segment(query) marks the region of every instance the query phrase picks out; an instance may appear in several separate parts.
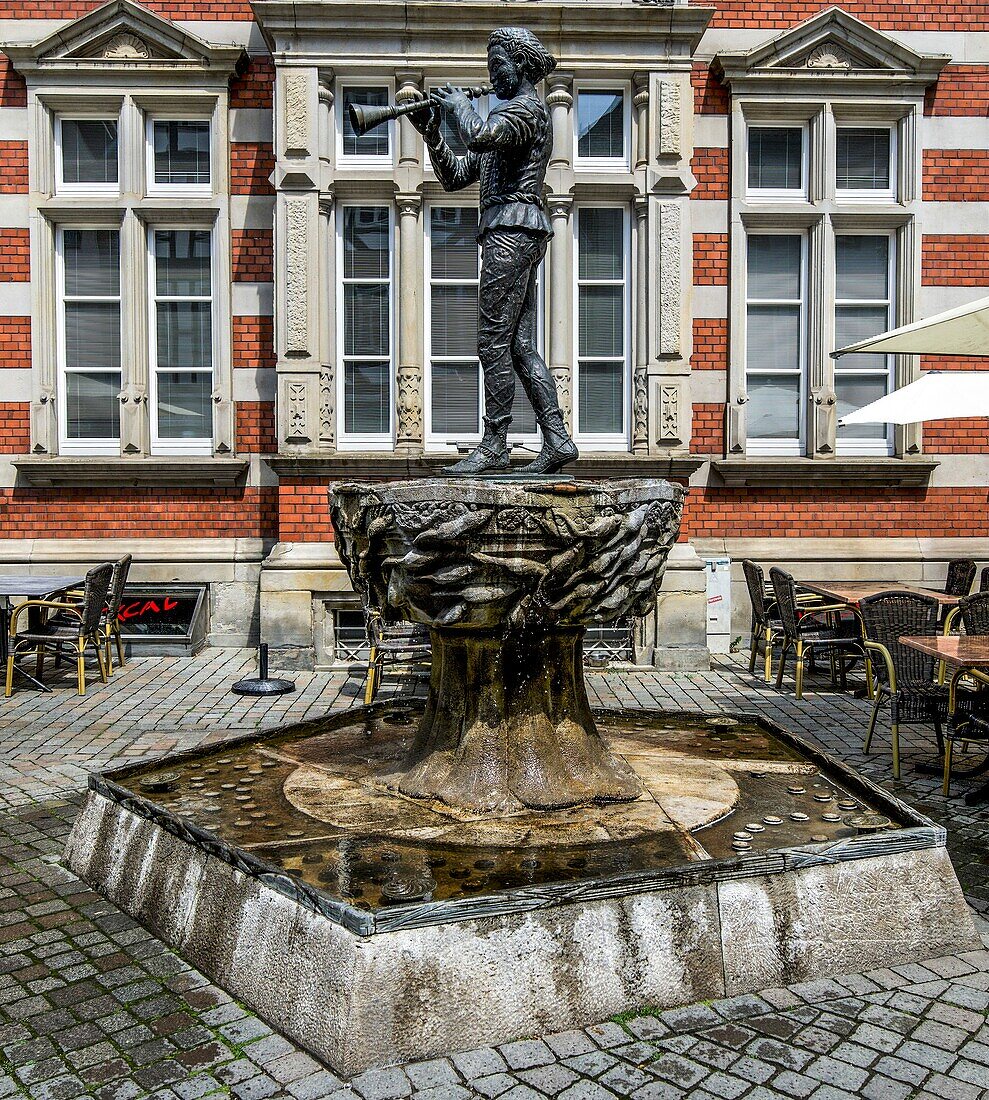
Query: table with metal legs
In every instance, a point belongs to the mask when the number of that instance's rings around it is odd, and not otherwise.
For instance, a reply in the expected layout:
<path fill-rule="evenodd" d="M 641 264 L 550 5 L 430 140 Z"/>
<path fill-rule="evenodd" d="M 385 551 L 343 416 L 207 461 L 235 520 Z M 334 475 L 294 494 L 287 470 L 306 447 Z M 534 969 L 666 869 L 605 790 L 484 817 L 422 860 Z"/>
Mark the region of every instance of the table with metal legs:
<path fill-rule="evenodd" d="M 55 597 L 71 589 L 82 588 L 85 583 L 85 576 L 40 576 L 35 574 L 22 573 L 0 575 L 0 661 L 5 674 L 9 652 L 11 607 L 10 596 L 21 596 L 31 599 L 42 599 Z M 41 690 L 50 692 L 51 688 L 15 664 L 15 672 Z"/>

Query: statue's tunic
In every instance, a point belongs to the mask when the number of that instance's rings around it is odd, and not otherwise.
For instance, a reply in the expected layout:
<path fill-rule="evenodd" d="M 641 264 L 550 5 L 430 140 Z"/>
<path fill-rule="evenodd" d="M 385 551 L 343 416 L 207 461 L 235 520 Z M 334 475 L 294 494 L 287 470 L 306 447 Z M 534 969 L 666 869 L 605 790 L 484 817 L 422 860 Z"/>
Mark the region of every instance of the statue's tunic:
<path fill-rule="evenodd" d="M 552 147 L 552 130 L 545 104 L 535 94 L 523 94 L 493 108 L 485 122 L 466 104 L 455 112 L 456 123 L 469 152 L 463 157 L 456 156 L 444 141 L 428 151 L 437 177 L 447 190 L 458 190 L 475 182 L 480 184 L 480 203 L 479 240 L 490 230 L 501 228 L 522 229 L 545 240 L 553 234 L 543 205 L 542 190 Z"/>

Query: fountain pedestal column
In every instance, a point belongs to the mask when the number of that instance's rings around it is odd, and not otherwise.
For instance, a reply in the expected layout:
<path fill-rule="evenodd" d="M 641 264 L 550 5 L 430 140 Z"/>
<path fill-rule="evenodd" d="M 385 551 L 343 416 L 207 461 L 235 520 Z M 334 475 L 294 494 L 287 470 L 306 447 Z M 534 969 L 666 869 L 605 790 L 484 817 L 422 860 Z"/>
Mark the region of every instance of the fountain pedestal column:
<path fill-rule="evenodd" d="M 582 626 L 518 630 L 431 630 L 433 653 L 429 697 L 425 714 L 409 757 L 407 770 L 395 779 L 398 791 L 415 798 L 437 799 L 450 806 L 477 812 L 509 812 L 525 809 L 550 810 L 587 803 L 635 800 L 641 791 L 638 779 L 623 761 L 608 750 L 598 732 L 590 710 L 582 673 Z"/>

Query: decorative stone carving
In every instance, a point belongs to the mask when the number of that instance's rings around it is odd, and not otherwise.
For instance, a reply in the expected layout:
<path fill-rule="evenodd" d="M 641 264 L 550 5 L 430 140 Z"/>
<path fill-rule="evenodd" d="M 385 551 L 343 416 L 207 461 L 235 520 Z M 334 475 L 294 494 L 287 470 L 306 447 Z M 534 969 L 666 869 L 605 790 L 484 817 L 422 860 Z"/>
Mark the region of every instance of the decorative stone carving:
<path fill-rule="evenodd" d="M 282 106 L 285 140 L 285 153 L 290 156 L 305 157 L 310 154 L 310 139 L 308 79 L 306 73 L 289 71 L 284 77 L 282 87 Z"/>
<path fill-rule="evenodd" d="M 681 147 L 681 94 L 679 82 L 663 81 L 660 85 L 660 134 L 659 153 L 663 156 L 679 156 Z"/>
<path fill-rule="evenodd" d="M 37 400 L 31 403 L 31 422 L 32 454 L 39 455 L 53 453 L 56 448 L 56 394 L 53 386 L 43 386 L 39 392 Z"/>
<path fill-rule="evenodd" d="M 286 387 L 287 397 L 287 431 L 286 442 L 295 443 L 307 443 L 310 439 L 307 429 L 307 386 L 305 382 L 289 382 Z"/>
<path fill-rule="evenodd" d="M 569 367 L 553 367 L 551 372 L 556 387 L 559 405 L 567 423 L 571 425 L 573 412 L 572 405 L 572 373 Z"/>
<path fill-rule="evenodd" d="M 679 388 L 676 384 L 665 385 L 660 386 L 660 436 L 662 442 L 676 442 L 680 439 L 679 426 Z"/>
<path fill-rule="evenodd" d="M 430 626 L 433 669 L 426 713 L 403 769 L 387 781 L 408 797 L 438 800 L 461 810 L 510 813 L 522 809 L 551 809 L 597 801 L 632 801 L 641 789 L 631 769 L 607 750 L 593 722 L 580 670 L 583 632 L 588 622 L 643 613 L 651 607 L 669 553 L 679 530 L 684 490 L 667 482 L 643 479 L 549 485 L 542 481 L 509 483 L 473 478 L 339 485 L 331 493 L 331 512 L 339 554 L 364 605 L 380 609 L 387 620 L 410 620 Z"/>
<path fill-rule="evenodd" d="M 119 395 L 120 409 L 120 436 L 123 454 L 135 455 L 141 453 L 141 444 L 146 422 L 146 414 L 142 408 L 148 402 L 145 386 L 131 384 L 124 387 Z"/>
<path fill-rule="evenodd" d="M 422 439 L 423 427 L 423 405 L 421 372 L 417 369 L 403 369 L 398 372 L 397 381 L 398 442 L 414 442 Z"/>
<path fill-rule="evenodd" d="M 149 60 L 153 56 L 150 48 L 143 40 L 134 34 L 123 32 L 112 37 L 105 43 L 100 55 L 107 60 Z"/>
<path fill-rule="evenodd" d="M 633 375 L 633 453 L 645 453 L 648 449 L 648 378 L 647 371 L 637 367 Z"/>
<path fill-rule="evenodd" d="M 328 79 L 323 79 L 319 81 L 317 93 L 319 102 L 327 107 L 331 107 L 334 101 L 334 96 L 332 80 Z"/>
<path fill-rule="evenodd" d="M 660 303 L 659 308 L 660 354 L 673 356 L 680 355 L 681 302 L 682 286 L 681 268 L 682 264 L 681 243 L 681 210 L 679 204 L 674 202 L 660 203 L 659 233 L 660 237 Z"/>
<path fill-rule="evenodd" d="M 308 201 L 303 198 L 287 198 L 284 204 L 286 263 L 286 277 L 284 302 L 285 318 L 285 347 L 287 355 L 304 356 L 309 355 L 309 253 L 308 230 Z"/>
<path fill-rule="evenodd" d="M 319 442 L 323 445 L 328 445 L 333 443 L 335 436 L 335 378 L 333 369 L 325 366 L 320 373 L 319 391 L 320 395 L 319 414 Z"/>
<path fill-rule="evenodd" d="M 835 43 L 828 42 L 822 44 L 813 50 L 807 57 L 805 64 L 807 68 L 840 69 L 849 69 L 853 67 L 852 57 L 843 49 Z"/>

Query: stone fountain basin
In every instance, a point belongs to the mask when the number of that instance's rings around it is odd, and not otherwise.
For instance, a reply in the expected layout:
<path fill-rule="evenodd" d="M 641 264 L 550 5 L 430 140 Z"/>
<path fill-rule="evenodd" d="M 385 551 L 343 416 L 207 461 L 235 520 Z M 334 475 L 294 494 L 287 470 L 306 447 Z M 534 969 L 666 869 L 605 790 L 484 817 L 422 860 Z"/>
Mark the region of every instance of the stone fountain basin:
<path fill-rule="evenodd" d="M 418 703 L 392 701 L 94 777 L 65 854 L 72 869 L 271 1023 L 343 1073 L 583 1025 L 646 1003 L 660 1008 L 976 948 L 980 943 L 945 851 L 945 831 L 841 764 L 771 722 L 747 716 L 596 712 L 603 739 L 640 777 L 644 791 L 634 803 L 486 817 L 406 798 L 382 781 L 412 735 Z M 752 838 L 748 848 L 734 848 L 739 830 Z"/>

